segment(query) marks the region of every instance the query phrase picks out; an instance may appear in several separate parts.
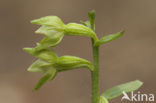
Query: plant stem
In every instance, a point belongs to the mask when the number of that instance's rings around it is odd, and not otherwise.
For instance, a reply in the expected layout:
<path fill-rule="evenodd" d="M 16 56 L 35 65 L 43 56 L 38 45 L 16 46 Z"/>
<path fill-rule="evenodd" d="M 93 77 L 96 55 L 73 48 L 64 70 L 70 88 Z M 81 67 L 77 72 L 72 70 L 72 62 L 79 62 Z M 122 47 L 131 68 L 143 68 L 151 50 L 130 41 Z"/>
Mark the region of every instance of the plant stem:
<path fill-rule="evenodd" d="M 92 42 L 93 54 L 94 68 L 94 72 L 93 70 L 91 75 L 92 79 L 92 103 L 98 103 L 99 99 L 99 47 L 94 47 Z"/>
<path fill-rule="evenodd" d="M 94 67 L 94 71 L 91 72 L 92 84 L 92 103 L 99 103 L 99 46 L 94 46 L 94 41 L 92 38 L 91 42 L 92 40 L 92 45 L 93 57 Z M 90 23 L 90 27 L 94 32 L 94 28 L 95 24 L 94 26 L 95 16 L 95 11 L 94 10 L 90 12 L 89 11 L 88 15 Z"/>
<path fill-rule="evenodd" d="M 99 46 L 94 46 L 94 42 L 96 42 L 92 39 L 91 38 L 92 43 L 92 47 L 93 57 L 94 67 L 94 71 L 91 72 L 92 86 L 92 103 L 99 103 Z M 88 15 L 89 20 L 90 24 L 88 27 L 91 28 L 94 32 L 95 27 L 94 29 L 95 23 L 94 25 L 95 19 L 95 11 L 93 10 L 89 12 Z"/>

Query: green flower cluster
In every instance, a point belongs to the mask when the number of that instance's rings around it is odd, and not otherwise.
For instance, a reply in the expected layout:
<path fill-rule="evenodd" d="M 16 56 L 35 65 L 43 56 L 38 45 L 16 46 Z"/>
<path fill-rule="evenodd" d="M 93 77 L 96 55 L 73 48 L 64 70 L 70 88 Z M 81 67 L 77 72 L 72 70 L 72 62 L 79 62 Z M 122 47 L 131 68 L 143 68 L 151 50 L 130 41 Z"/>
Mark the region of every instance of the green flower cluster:
<path fill-rule="evenodd" d="M 37 90 L 44 84 L 48 81 L 53 79 L 56 75 L 59 71 L 60 72 L 77 68 L 86 68 L 92 71 L 94 70 L 93 65 L 89 61 L 78 57 L 72 56 L 64 56 L 58 57 L 55 53 L 50 47 L 53 47 L 60 43 L 64 35 L 73 35 L 86 36 L 91 37 L 96 41 L 98 40 L 95 33 L 89 28 L 83 25 L 74 23 L 70 23 L 66 25 L 63 23 L 61 19 L 56 16 L 47 16 L 36 20 L 34 20 L 30 23 L 40 25 L 42 26 L 37 30 L 34 33 L 46 35 L 45 36 L 41 41 L 42 42 L 37 43 L 37 46 L 33 48 L 24 48 L 24 52 L 25 51 L 34 56 L 37 58 L 38 58 L 28 69 L 28 71 L 32 72 L 36 72 L 43 73 L 43 76 L 36 85 L 35 88 L 35 90 Z"/>

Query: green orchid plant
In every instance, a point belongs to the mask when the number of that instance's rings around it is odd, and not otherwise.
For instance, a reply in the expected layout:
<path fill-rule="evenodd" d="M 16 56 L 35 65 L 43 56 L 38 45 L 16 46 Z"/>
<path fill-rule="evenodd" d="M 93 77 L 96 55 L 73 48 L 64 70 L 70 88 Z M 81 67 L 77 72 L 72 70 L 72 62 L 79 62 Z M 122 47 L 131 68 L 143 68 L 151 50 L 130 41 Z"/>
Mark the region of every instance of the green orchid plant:
<path fill-rule="evenodd" d="M 102 94 L 100 96 L 99 91 L 99 49 L 100 45 L 107 43 L 120 37 L 124 34 L 123 30 L 117 33 L 111 34 L 103 37 L 99 39 L 94 31 L 95 31 L 95 24 L 94 26 L 95 18 L 95 11 L 90 11 L 88 14 L 88 21 L 81 21 L 81 24 L 76 23 L 72 23 L 64 24 L 60 18 L 56 16 L 48 16 L 33 20 L 30 22 L 33 24 L 41 25 L 39 29 L 34 32 L 37 34 L 42 34 L 45 36 L 44 37 L 40 42 L 36 44 L 36 47 L 32 48 L 24 48 L 24 51 L 37 58 L 37 59 L 28 69 L 29 72 L 35 72 L 42 73 L 43 75 L 36 85 L 34 89 L 34 90 L 38 90 L 40 88 L 47 82 L 53 80 L 58 73 L 74 69 L 84 68 L 88 69 L 91 73 L 92 87 L 92 103 L 108 103 L 110 100 L 119 96 L 124 92 L 128 93 L 129 92 L 136 90 L 141 87 L 143 83 L 142 82 L 138 80 L 132 81 L 131 82 L 119 85 L 107 90 Z M 65 35 L 72 36 L 83 36 L 90 37 L 92 42 L 93 54 L 93 64 L 89 61 L 75 56 L 71 56 L 67 55 L 61 57 L 57 56 L 53 49 L 53 48 L 59 44 Z"/>

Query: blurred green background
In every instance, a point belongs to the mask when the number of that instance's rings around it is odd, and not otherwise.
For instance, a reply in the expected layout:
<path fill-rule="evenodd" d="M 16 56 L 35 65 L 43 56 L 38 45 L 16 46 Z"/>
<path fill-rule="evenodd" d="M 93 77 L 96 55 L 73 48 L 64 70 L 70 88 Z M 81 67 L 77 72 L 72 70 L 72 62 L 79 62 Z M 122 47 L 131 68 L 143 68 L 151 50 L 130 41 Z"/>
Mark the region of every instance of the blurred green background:
<path fill-rule="evenodd" d="M 58 15 L 65 23 L 72 22 L 79 22 L 81 20 L 86 20 L 88 11 L 93 9 L 96 10 L 96 32 L 99 37 L 112 33 L 115 33 L 123 29 L 126 31 L 124 36 L 119 39 L 105 45 L 101 46 L 100 51 L 100 93 L 109 88 L 122 83 L 138 79 L 144 82 L 143 87 L 139 91 L 142 93 L 156 93 L 156 83 L 154 78 L 156 78 L 156 29 L 156 0 L 0 0 L 0 48 L 0 103 L 91 103 L 91 82 L 90 78 L 91 76 L 89 71 L 85 69 L 74 70 L 61 73 L 52 81 L 43 86 L 39 91 L 33 93 L 33 88 L 35 84 L 39 79 L 41 75 L 35 73 L 31 73 L 26 71 L 29 66 L 36 59 L 22 50 L 23 47 L 31 47 L 35 46 L 35 43 L 41 40 L 42 36 L 33 34 L 34 32 L 38 27 L 38 26 L 30 24 L 30 20 L 49 15 Z M 56 47 L 55 50 L 59 56 L 67 54 L 81 57 L 92 61 L 90 39 L 86 37 L 77 37 L 65 36 L 61 44 Z M 120 103 L 120 97 L 110 102 L 112 103 Z M 125 101 L 124 103 L 130 103 Z"/>

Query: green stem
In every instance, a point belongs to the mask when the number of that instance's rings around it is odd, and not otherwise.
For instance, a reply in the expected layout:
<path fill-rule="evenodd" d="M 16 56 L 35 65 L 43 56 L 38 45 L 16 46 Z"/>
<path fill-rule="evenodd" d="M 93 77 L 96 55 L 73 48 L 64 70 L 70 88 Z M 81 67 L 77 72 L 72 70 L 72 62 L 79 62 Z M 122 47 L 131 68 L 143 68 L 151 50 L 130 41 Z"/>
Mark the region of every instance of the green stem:
<path fill-rule="evenodd" d="M 94 46 L 94 42 L 96 42 L 92 39 L 91 38 L 92 44 L 93 57 L 94 67 L 94 71 L 91 72 L 92 86 L 92 103 L 99 103 L 99 46 Z M 88 27 L 92 29 L 94 32 L 95 30 L 94 29 L 95 23 L 94 25 L 95 19 L 95 11 L 93 10 L 89 12 L 88 15 L 89 20 L 90 24 Z"/>
<path fill-rule="evenodd" d="M 99 103 L 99 46 L 94 46 L 94 42 L 95 42 L 92 38 L 92 45 L 93 57 L 94 67 L 94 71 L 91 72 L 92 84 L 92 103 Z M 88 15 L 90 23 L 90 27 L 94 32 L 94 28 L 95 24 L 94 26 L 95 16 L 95 11 L 92 11 L 88 13 Z"/>
<path fill-rule="evenodd" d="M 93 54 L 94 68 L 94 72 L 93 70 L 91 75 L 92 79 L 92 103 L 98 103 L 99 99 L 99 47 L 94 47 L 92 42 Z"/>

